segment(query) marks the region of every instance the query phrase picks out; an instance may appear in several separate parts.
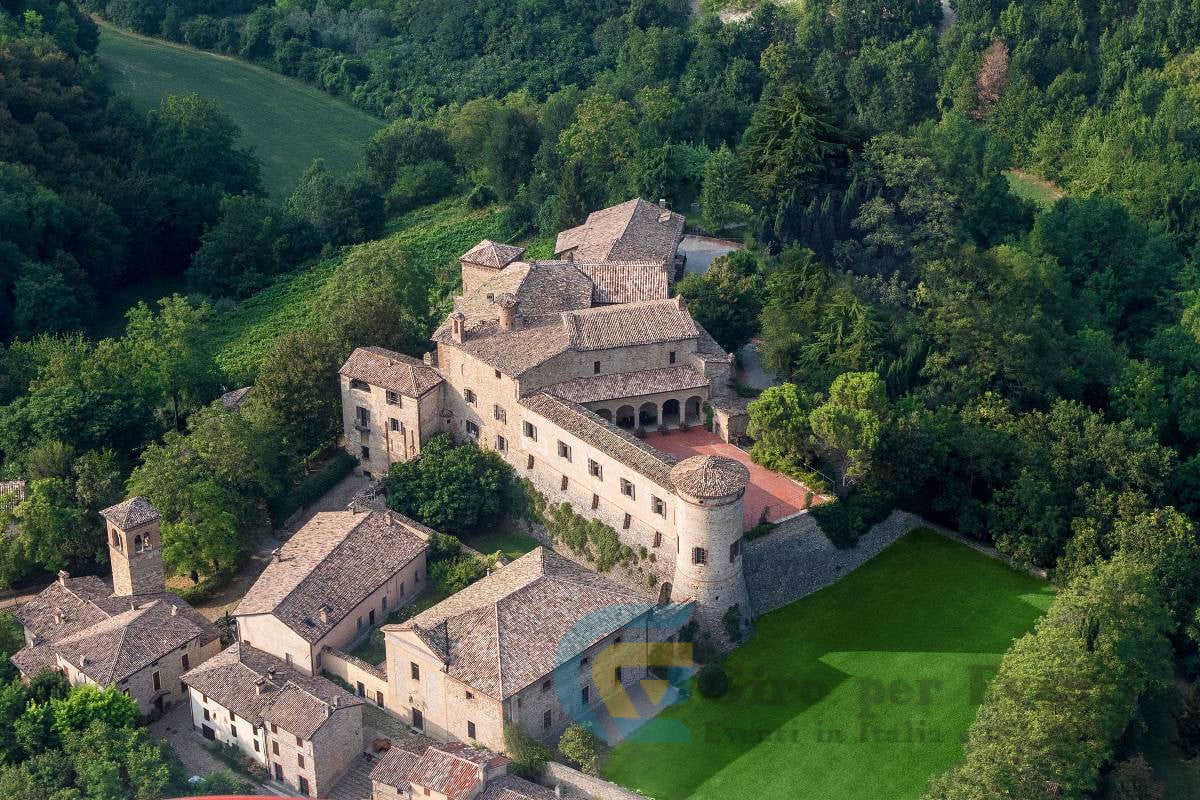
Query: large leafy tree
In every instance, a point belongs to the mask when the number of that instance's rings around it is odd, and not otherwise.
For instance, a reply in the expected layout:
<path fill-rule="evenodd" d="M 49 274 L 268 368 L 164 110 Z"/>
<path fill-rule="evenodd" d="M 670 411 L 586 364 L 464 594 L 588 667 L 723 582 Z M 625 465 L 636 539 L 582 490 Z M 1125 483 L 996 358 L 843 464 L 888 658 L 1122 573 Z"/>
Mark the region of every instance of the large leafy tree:
<path fill-rule="evenodd" d="M 689 311 L 726 351 L 736 353 L 755 336 L 758 330 L 758 318 L 762 307 L 763 281 L 758 262 L 754 254 L 744 251 L 736 251 L 717 258 L 704 273 L 687 275 L 677 286 L 677 291 L 687 302 Z"/>
<path fill-rule="evenodd" d="M 321 334 L 295 330 L 280 337 L 265 360 L 255 385 L 253 404 L 281 433 L 284 445 L 293 456 L 304 459 L 333 438 L 340 429 L 341 400 L 337 390 L 337 371 L 346 354 L 337 351 L 334 344 Z"/>
<path fill-rule="evenodd" d="M 172 426 L 179 428 L 188 410 L 196 408 L 216 387 L 216 376 L 205 336 L 212 317 L 212 308 L 204 302 L 196 306 L 179 294 L 158 301 L 158 314 L 154 313 L 144 302 L 127 311 L 127 331 L 121 345 L 129 351 L 129 357 L 136 370 L 135 376 L 145 396 L 154 398 L 166 406 Z"/>
<path fill-rule="evenodd" d="M 870 466 L 889 416 L 890 408 L 883 381 L 875 372 L 847 373 L 838 376 L 830 387 L 827 400 L 812 410 L 808 418 L 815 437 L 839 460 L 842 487 L 846 488 L 855 480 L 865 475 Z"/>

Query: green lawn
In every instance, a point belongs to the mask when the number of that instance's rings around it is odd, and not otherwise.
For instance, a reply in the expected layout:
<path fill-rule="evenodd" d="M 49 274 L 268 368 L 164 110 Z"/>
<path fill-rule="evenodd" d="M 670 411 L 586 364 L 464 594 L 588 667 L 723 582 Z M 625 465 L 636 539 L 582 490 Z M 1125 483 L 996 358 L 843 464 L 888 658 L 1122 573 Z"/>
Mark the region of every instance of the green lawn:
<path fill-rule="evenodd" d="M 498 551 L 507 556 L 510 560 L 514 560 L 536 548 L 540 543 L 531 536 L 512 527 L 512 523 L 506 522 L 503 528 L 497 528 L 485 533 L 464 537 L 463 541 L 466 545 L 475 549 L 484 554 L 489 555 Z"/>
<path fill-rule="evenodd" d="M 605 777 L 660 800 L 692 798 L 788 798 L 792 800 L 916 800 L 930 778 L 961 757 L 961 739 L 976 714 L 982 685 L 1013 640 L 1030 630 L 1052 599 L 1052 589 L 1028 575 L 925 529 L 913 532 L 837 584 L 756 620 L 756 636 L 726 659 L 734 690 L 718 701 L 695 696 L 667 710 L 613 750 L 605 768 Z M 681 722 L 691 741 L 670 738 Z"/>
<path fill-rule="evenodd" d="M 1044 210 L 1066 195 L 1058 186 L 1031 173 L 1021 170 L 1014 169 L 1004 172 L 1011 192 L 1019 197 L 1032 202 Z"/>
<path fill-rule="evenodd" d="M 278 197 L 290 193 L 301 173 L 316 158 L 323 158 L 333 172 L 349 172 L 357 162 L 362 146 L 385 123 L 312 87 L 243 61 L 120 31 L 103 23 L 98 58 L 103 76 L 116 91 L 129 97 L 139 109 L 155 108 L 166 95 L 198 93 L 215 101 L 242 128 L 241 144 L 252 147 L 262 164 L 264 185 L 270 193 Z"/>

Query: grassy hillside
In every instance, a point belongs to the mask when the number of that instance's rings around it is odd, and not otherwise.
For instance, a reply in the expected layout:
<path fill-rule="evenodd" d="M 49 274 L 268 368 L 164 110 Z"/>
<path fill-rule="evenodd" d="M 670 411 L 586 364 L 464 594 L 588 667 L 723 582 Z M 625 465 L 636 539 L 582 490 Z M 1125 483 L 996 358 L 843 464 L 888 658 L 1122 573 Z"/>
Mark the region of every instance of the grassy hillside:
<path fill-rule="evenodd" d="M 323 158 L 332 171 L 345 172 L 353 168 L 363 145 L 383 122 L 318 90 L 245 62 L 123 32 L 101 23 L 101 41 L 97 56 L 104 75 L 115 90 L 130 97 L 139 108 L 156 107 L 165 95 L 198 93 L 215 101 L 243 130 L 242 144 L 253 147 L 262 164 L 264 185 L 275 196 L 286 195 L 313 158 Z"/>
<path fill-rule="evenodd" d="M 287 277 L 222 315 L 214 329 L 213 340 L 218 365 L 233 379 L 250 381 L 257 372 L 262 360 L 278 336 L 286 331 L 303 329 L 319 321 L 313 312 L 324 286 L 337 271 L 341 259 L 333 259 L 321 263 L 310 270 Z M 402 245 L 407 253 L 438 271 L 454 264 L 460 255 L 483 238 L 500 239 L 500 209 L 469 209 L 459 198 L 414 211 L 392 223 L 388 238 Z"/>

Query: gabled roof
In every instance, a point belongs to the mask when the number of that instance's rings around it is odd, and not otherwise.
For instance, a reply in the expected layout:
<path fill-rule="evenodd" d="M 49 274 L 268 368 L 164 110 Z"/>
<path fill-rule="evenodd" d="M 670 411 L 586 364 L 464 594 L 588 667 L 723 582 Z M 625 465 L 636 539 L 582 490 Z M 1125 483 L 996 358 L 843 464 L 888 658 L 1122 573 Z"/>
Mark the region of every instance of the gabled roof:
<path fill-rule="evenodd" d="M 524 256 L 525 248 L 499 243 L 484 239 L 466 253 L 461 256 L 460 260 L 468 263 L 495 268 L 502 268 Z"/>
<path fill-rule="evenodd" d="M 594 286 L 593 301 L 598 304 L 625 303 L 669 298 L 669 277 L 665 266 L 659 262 L 609 262 L 575 262 L 575 267 L 592 280 Z"/>
<path fill-rule="evenodd" d="M 405 791 L 409 790 L 411 784 L 443 794 L 453 800 L 471 795 L 485 781 L 487 773 L 510 762 L 505 756 L 457 742 L 429 744 L 419 741 L 407 741 L 398 746 L 394 745 L 380 757 L 379 762 L 370 773 L 371 780 Z"/>
<path fill-rule="evenodd" d="M 159 519 L 159 513 L 149 501 L 140 496 L 134 496 L 120 503 L 100 511 L 101 516 L 121 530 L 127 530 Z"/>
<path fill-rule="evenodd" d="M 360 603 L 425 550 L 428 529 L 393 511 L 347 511 L 318 513 L 286 542 L 237 607 L 234 615 L 272 614 L 307 641 L 316 643 Z"/>
<path fill-rule="evenodd" d="M 262 720 L 273 722 L 291 734 L 309 740 L 329 716 L 339 710 L 362 704 L 362 700 L 323 677 L 305 676 L 274 656 L 238 642 L 180 677 L 183 682 L 238 716 L 257 725 Z"/>
<path fill-rule="evenodd" d="M 411 631 L 447 665 L 447 674 L 489 696 L 504 700 L 550 674 L 555 668 L 653 608 L 652 602 L 631 597 L 629 590 L 541 546 L 399 626 L 385 626 L 385 631 Z"/>
<path fill-rule="evenodd" d="M 700 331 L 690 315 L 680 302 L 669 299 L 600 307 L 563 313 L 563 322 L 567 330 L 571 350 L 588 351 L 655 343 L 699 339 Z"/>
<path fill-rule="evenodd" d="M 359 380 L 413 398 L 419 398 L 442 382 L 443 378 L 437 370 L 412 357 L 379 347 L 363 347 L 354 350 L 339 371 L 340 375 Z"/>
<path fill-rule="evenodd" d="M 583 225 L 559 233 L 554 250 L 556 257 L 572 250 L 576 260 L 600 261 L 615 260 L 671 262 L 674 258 L 678 243 L 682 237 L 685 221 L 683 216 L 641 199 L 635 199 L 590 214 Z"/>
<path fill-rule="evenodd" d="M 628 398 L 635 398 L 658 393 L 682 391 L 708 386 L 709 380 L 690 366 L 679 365 L 672 367 L 583 377 L 547 387 L 543 390 L 558 397 L 582 404 Z"/>

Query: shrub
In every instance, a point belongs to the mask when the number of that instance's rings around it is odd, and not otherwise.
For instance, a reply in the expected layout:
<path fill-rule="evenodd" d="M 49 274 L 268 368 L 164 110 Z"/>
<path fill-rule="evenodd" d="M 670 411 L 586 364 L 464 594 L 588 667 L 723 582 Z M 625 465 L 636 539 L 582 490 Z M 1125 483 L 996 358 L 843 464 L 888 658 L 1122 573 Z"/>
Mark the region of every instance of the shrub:
<path fill-rule="evenodd" d="M 886 518 L 891 510 L 894 501 L 887 493 L 871 485 L 866 485 L 844 498 L 812 508 L 811 512 L 829 539 L 839 548 L 853 547 L 857 541 L 870 527 Z"/>
<path fill-rule="evenodd" d="M 322 469 L 305 479 L 297 486 L 290 491 L 269 501 L 269 510 L 272 520 L 277 524 L 281 523 L 294 512 L 316 501 L 336 485 L 352 471 L 357 463 L 355 458 L 343 450 L 339 451 Z"/>
<path fill-rule="evenodd" d="M 598 775 L 600 762 L 604 747 L 602 741 L 586 726 L 578 724 L 572 724 L 565 729 L 558 742 L 558 749 L 568 760 L 578 765 L 579 769 L 589 775 Z"/>
<path fill-rule="evenodd" d="M 721 665 L 716 663 L 707 663 L 701 669 L 697 678 L 697 687 L 700 694 L 707 698 L 713 699 L 724 696 L 729 691 L 729 677 Z"/>
<path fill-rule="evenodd" d="M 429 160 L 398 168 L 395 180 L 386 195 L 385 199 L 388 212 L 394 215 L 428 204 L 447 196 L 454 191 L 457 179 L 451 167 L 442 161 Z"/>
<path fill-rule="evenodd" d="M 471 555 L 463 555 L 457 558 L 440 560 L 429 566 L 429 577 L 440 591 L 453 595 L 485 576 L 489 569 L 495 569 L 497 559 L 495 555 L 483 557 Z"/>
<path fill-rule="evenodd" d="M 722 618 L 722 623 L 731 642 L 738 642 L 742 635 L 743 622 L 741 612 L 738 604 L 735 604 L 727 609 Z"/>
<path fill-rule="evenodd" d="M 511 759 L 510 770 L 513 774 L 527 778 L 535 778 L 541 774 L 551 754 L 547 749 L 522 729 L 508 722 L 504 727 L 505 750 Z"/>

